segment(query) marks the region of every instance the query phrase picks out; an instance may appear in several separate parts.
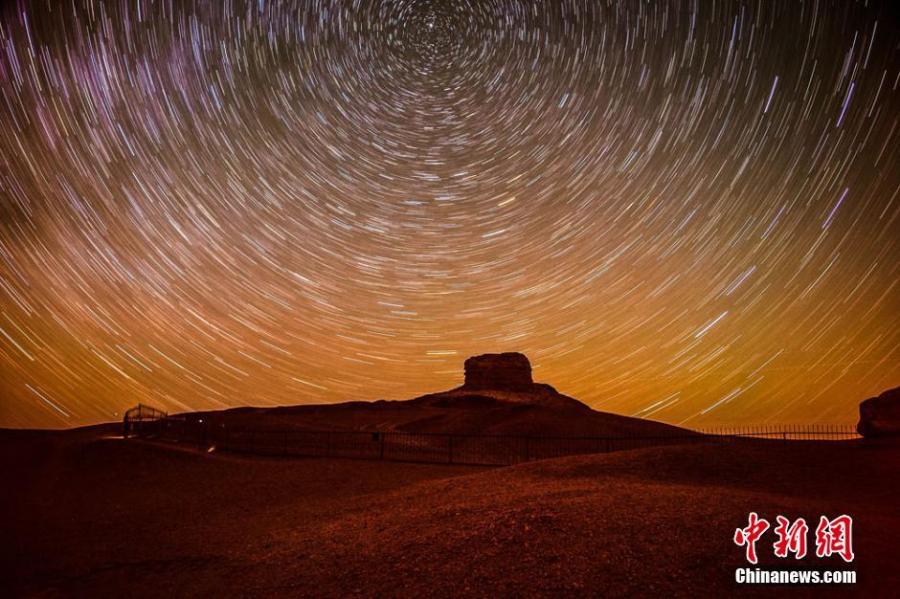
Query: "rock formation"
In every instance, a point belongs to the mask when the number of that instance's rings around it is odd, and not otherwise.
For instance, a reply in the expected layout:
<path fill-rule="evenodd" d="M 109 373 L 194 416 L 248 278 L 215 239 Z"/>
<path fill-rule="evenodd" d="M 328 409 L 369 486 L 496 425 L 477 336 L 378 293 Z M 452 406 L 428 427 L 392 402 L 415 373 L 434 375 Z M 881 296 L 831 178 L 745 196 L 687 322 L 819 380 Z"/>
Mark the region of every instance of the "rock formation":
<path fill-rule="evenodd" d="M 485 354 L 468 358 L 464 363 L 465 379 L 463 389 L 470 390 L 493 390 L 526 392 L 532 390 L 533 384 L 530 362 L 524 354 L 514 352 L 495 354 Z"/>
<path fill-rule="evenodd" d="M 900 436 L 900 386 L 884 392 L 876 397 L 870 398 L 860 403 L 860 420 L 857 426 L 858 432 L 865 437 L 877 437 Z"/>
<path fill-rule="evenodd" d="M 578 400 L 559 393 L 551 385 L 533 382 L 530 362 L 526 356 L 517 352 L 508 352 L 495 354 L 486 354 L 470 357 L 464 362 L 465 380 L 464 384 L 451 390 L 430 394 L 411 400 L 414 404 L 440 407 L 473 408 L 482 408 L 501 405 L 536 406 L 559 409 L 590 411 L 589 407 Z"/>

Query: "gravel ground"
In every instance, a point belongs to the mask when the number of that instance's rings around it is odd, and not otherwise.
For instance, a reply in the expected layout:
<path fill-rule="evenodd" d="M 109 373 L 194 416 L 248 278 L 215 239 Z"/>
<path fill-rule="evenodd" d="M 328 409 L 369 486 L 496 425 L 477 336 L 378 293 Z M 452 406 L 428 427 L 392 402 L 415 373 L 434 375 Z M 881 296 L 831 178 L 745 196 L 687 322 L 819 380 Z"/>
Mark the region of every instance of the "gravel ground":
<path fill-rule="evenodd" d="M 657 448 L 560 459 L 494 469 L 348 460 L 248 458 L 111 438 L 103 428 L 53 433 L 0 432 L 0 461 L 7 488 L 0 496 L 0 596 L 444 596 L 614 596 L 845 595 L 890 596 L 900 585 L 896 564 L 900 515 L 895 493 L 900 474 L 900 447 L 856 443 L 788 443 L 754 442 Z M 774 522 L 776 514 L 805 518 L 814 527 L 819 515 L 852 514 L 858 584 L 852 587 L 740 587 L 733 582 L 735 568 L 744 565 L 743 550 L 732 543 L 734 529 L 745 525 L 750 510 Z M 794 561 L 773 558 L 771 532 L 759 544 L 761 567 L 799 567 Z M 803 560 L 802 568 L 845 569 L 839 558 L 812 557 Z"/>

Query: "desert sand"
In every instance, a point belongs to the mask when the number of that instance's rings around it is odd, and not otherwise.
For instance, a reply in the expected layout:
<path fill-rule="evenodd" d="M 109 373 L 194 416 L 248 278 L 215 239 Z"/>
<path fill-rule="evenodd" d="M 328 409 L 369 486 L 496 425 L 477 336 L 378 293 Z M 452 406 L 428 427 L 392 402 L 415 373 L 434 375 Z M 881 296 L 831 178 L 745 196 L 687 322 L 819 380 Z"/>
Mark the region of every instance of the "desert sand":
<path fill-rule="evenodd" d="M 0 431 L 0 456 L 6 491 L 0 497 L 0 535 L 3 539 L 0 596 L 456 596 L 462 593 L 479 596 L 601 595 L 606 596 L 727 596 L 739 591 L 760 594 L 889 596 L 900 584 L 896 563 L 900 518 L 895 486 L 900 477 L 900 446 L 862 442 L 771 442 L 751 440 L 652 448 L 541 461 L 511 467 L 491 468 L 314 458 L 300 459 L 249 457 L 116 437 L 115 426 L 58 432 Z M 858 583 L 852 587 L 736 587 L 733 569 L 745 565 L 743 550 L 731 541 L 735 528 L 744 526 L 751 510 L 773 521 L 777 514 L 817 521 L 819 515 L 852 514 Z M 772 555 L 770 535 L 760 543 L 760 566 L 797 567 Z M 803 567 L 844 569 L 841 559 L 808 556 Z"/>

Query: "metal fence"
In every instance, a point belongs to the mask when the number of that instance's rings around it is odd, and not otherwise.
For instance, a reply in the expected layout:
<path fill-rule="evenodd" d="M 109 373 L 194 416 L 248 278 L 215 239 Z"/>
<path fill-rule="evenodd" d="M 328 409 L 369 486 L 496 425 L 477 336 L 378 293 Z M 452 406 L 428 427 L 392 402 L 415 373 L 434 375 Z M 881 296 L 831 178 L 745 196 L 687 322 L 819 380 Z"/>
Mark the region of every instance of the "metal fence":
<path fill-rule="evenodd" d="M 837 425 L 827 425 L 806 424 L 802 425 L 765 425 L 730 427 L 704 428 L 694 429 L 699 433 L 709 436 L 740 438 L 754 438 L 780 440 L 801 440 L 838 441 L 863 438 L 857 431 L 856 426 L 851 424 Z"/>
<path fill-rule="evenodd" d="M 201 448 L 268 456 L 303 457 L 332 457 L 379 460 L 476 465 L 509 465 L 536 460 L 584 454 L 594 454 L 664 445 L 723 442 L 740 438 L 768 439 L 771 443 L 803 440 L 837 441 L 860 438 L 852 426 L 743 427 L 677 431 L 670 434 L 650 436 L 637 434 L 587 437 L 492 435 L 472 435 L 431 433 L 244 429 L 185 416 L 167 416 L 152 422 L 143 421 L 136 434 L 142 437 L 195 445 Z"/>

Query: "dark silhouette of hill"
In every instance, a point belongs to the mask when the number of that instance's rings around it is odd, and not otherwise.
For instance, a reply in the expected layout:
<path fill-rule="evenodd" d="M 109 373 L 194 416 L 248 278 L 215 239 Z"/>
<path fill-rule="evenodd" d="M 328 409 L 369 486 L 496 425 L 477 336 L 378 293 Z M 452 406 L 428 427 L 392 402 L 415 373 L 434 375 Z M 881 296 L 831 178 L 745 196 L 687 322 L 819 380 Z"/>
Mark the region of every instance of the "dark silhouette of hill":
<path fill-rule="evenodd" d="M 533 382 L 528 358 L 519 352 L 476 356 L 465 360 L 465 384 L 450 390 L 424 395 L 410 400 L 365 402 L 359 401 L 331 404 L 265 408 L 239 408 L 216 412 L 197 413 L 190 416 L 209 418 L 210 422 L 243 428 L 266 429 L 390 431 L 428 433 L 569 436 L 671 436 L 684 430 L 667 424 L 596 411 L 578 400 L 560 393 L 550 385 Z"/>

